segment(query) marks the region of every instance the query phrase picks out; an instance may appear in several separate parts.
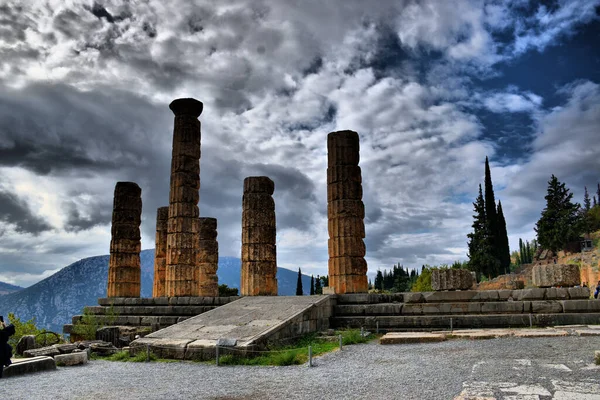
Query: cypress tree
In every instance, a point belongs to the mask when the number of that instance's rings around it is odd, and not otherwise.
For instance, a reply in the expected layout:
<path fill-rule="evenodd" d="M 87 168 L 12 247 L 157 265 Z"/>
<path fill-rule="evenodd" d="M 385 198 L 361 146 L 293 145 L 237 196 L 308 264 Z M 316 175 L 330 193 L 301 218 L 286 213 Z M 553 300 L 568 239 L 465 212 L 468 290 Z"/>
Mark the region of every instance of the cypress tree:
<path fill-rule="evenodd" d="M 596 207 L 597 205 L 597 203 L 596 196 L 593 196 L 593 207 Z"/>
<path fill-rule="evenodd" d="M 302 279 L 301 270 L 299 267 L 298 274 L 296 291 L 296 295 L 298 296 L 302 296 L 303 294 Z"/>
<path fill-rule="evenodd" d="M 322 294 L 322 290 L 321 279 L 318 274 L 315 283 L 315 294 Z"/>
<path fill-rule="evenodd" d="M 485 202 L 483 196 L 481 185 L 479 185 L 479 194 L 476 200 L 473 204 L 475 213 L 473 216 L 473 232 L 467 235 L 469 239 L 468 245 L 469 253 L 468 252 L 470 270 L 475 271 L 478 278 L 483 274 L 489 277 L 493 271 L 494 265 L 497 261 L 493 256 L 490 242 L 489 227 L 486 221 Z M 426 267 L 423 266 L 422 274 Z"/>
<path fill-rule="evenodd" d="M 315 292 L 314 277 L 315 276 L 311 275 L 310 288 L 310 295 L 315 295 Z"/>
<path fill-rule="evenodd" d="M 520 237 L 519 239 L 519 251 L 521 263 L 526 264 L 527 262 L 525 251 L 522 239 Z"/>
<path fill-rule="evenodd" d="M 577 240 L 581 229 L 581 215 L 579 212 L 579 204 L 571 202 L 573 195 L 566 187 L 564 183 L 560 183 L 556 177 L 552 174 L 551 179 L 548 183 L 548 191 L 545 197 L 547 203 L 540 218 L 537 222 L 534 228 L 537 234 L 537 238 L 539 245 L 543 248 L 548 249 L 556 253 L 563 248 L 567 243 Z"/>
<path fill-rule="evenodd" d="M 584 211 L 587 212 L 591 209 L 591 203 L 587 187 L 584 187 Z"/>
<path fill-rule="evenodd" d="M 490 265 L 490 274 L 492 278 L 498 275 L 500 271 L 501 259 L 501 255 L 499 243 L 499 229 L 498 218 L 496 208 L 495 198 L 491 176 L 488 157 L 486 155 L 485 166 L 485 179 L 484 183 L 485 189 L 485 208 L 486 222 L 488 229 L 489 241 L 492 251 L 491 255 L 497 260 Z"/>
<path fill-rule="evenodd" d="M 382 273 L 380 269 L 378 269 L 376 275 L 375 279 L 374 284 L 375 289 L 382 290 L 383 290 L 383 284 L 384 278 Z"/>
<path fill-rule="evenodd" d="M 499 200 L 497 212 L 498 218 L 498 241 L 501 265 L 501 270 L 505 273 L 510 273 L 510 251 L 505 219 L 503 213 L 501 202 Z"/>

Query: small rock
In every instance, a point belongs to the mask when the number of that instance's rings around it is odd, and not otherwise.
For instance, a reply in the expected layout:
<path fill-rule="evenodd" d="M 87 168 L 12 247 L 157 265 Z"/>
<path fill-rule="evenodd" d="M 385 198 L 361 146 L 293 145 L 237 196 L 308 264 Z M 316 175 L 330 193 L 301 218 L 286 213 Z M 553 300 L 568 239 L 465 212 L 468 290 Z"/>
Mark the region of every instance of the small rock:
<path fill-rule="evenodd" d="M 54 358 L 56 365 L 61 366 L 70 366 L 84 364 L 88 362 L 87 352 L 83 351 L 79 351 L 81 352 L 76 353 L 56 355 Z"/>
<path fill-rule="evenodd" d="M 49 347 L 44 347 L 36 349 L 32 349 L 24 351 L 23 354 L 26 357 L 33 357 L 46 356 L 53 357 L 61 353 L 60 352 L 55 346 L 47 346 Z"/>
<path fill-rule="evenodd" d="M 17 344 L 16 349 L 16 354 L 21 355 L 23 355 L 25 351 L 33 349 L 35 349 L 36 345 L 35 344 L 35 336 L 33 335 L 23 335 Z"/>

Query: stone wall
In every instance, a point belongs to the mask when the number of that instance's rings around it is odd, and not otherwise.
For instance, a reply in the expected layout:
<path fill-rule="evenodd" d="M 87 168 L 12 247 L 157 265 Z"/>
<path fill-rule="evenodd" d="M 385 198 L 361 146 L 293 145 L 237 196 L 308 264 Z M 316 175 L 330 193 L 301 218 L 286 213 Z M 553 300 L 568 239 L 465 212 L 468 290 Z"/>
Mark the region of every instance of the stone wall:
<path fill-rule="evenodd" d="M 570 287 L 580 285 L 580 273 L 578 265 L 560 264 L 546 264 L 544 265 L 537 265 L 532 268 L 532 279 L 533 285 L 540 287 L 546 287 L 559 286 Z"/>

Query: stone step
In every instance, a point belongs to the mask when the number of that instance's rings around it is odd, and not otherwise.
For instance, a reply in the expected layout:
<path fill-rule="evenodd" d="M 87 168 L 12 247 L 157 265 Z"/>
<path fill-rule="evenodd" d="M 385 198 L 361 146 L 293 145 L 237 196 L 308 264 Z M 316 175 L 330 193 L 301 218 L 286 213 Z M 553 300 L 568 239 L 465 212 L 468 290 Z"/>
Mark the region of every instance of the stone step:
<path fill-rule="evenodd" d="M 98 324 L 102 326 L 151 326 L 157 324 L 162 327 L 166 327 L 183 321 L 193 316 L 147 316 L 137 315 L 109 317 L 111 316 L 96 315 L 95 319 Z M 76 324 L 83 320 L 84 316 L 82 315 L 77 315 L 72 317 L 72 324 Z M 65 333 L 63 327 L 63 332 Z"/>
<path fill-rule="evenodd" d="M 441 315 L 389 316 L 336 316 L 331 319 L 332 328 L 364 328 L 370 330 L 388 331 L 393 330 L 427 330 L 450 329 L 451 323 L 453 329 L 502 328 L 522 327 L 539 326 L 573 325 L 577 324 L 586 325 L 595 325 L 600 324 L 600 313 L 549 313 L 545 314 L 515 314 Z"/>
<path fill-rule="evenodd" d="M 206 306 L 217 305 L 215 306 L 223 305 L 236 300 L 239 299 L 239 296 L 225 296 L 221 297 L 167 297 L 145 298 L 126 298 L 122 297 L 108 298 L 99 298 L 97 303 L 101 306 L 151 306 L 184 305 Z"/>
<path fill-rule="evenodd" d="M 366 304 L 389 303 L 403 302 L 404 303 L 451 303 L 474 302 L 491 302 L 524 301 L 561 300 L 586 300 L 590 299 L 590 293 L 589 288 L 573 287 L 569 288 L 536 288 L 513 290 L 487 290 L 479 291 L 473 290 L 451 291 L 423 292 L 411 292 L 388 294 L 369 293 L 336 295 L 335 299 L 338 305 L 353 304 Z"/>
<path fill-rule="evenodd" d="M 369 304 L 343 304 L 334 306 L 334 316 L 349 316 L 404 315 L 456 315 L 479 314 L 527 314 L 532 313 L 536 314 L 559 313 L 581 313 L 600 312 L 600 300 L 545 300 L 523 301 L 502 301 L 435 303 L 391 303 Z"/>
<path fill-rule="evenodd" d="M 12 359 L 12 363 L 9 367 L 5 367 L 3 371 L 3 378 L 11 377 L 36 372 L 51 370 L 56 370 L 56 365 L 55 361 L 52 357 L 40 356 L 41 357 L 36 357 L 21 359 Z"/>
<path fill-rule="evenodd" d="M 124 316 L 194 316 L 218 307 L 217 305 L 204 305 L 200 306 L 196 305 L 184 305 L 144 306 L 133 306 L 89 306 L 85 308 L 91 314 L 99 316 L 101 315 Z"/>

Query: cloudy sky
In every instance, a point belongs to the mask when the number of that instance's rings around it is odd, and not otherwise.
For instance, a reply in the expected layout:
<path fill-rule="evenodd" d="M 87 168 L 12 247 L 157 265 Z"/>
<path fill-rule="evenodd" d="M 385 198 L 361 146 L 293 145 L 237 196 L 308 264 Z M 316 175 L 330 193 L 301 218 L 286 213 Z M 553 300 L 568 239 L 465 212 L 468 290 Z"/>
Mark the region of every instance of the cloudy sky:
<path fill-rule="evenodd" d="M 267 175 L 276 182 L 278 266 L 315 274 L 327 273 L 326 171 L 326 137 L 328 132 L 350 128 L 360 134 L 369 274 L 398 262 L 410 267 L 467 260 L 466 237 L 472 222 L 472 205 L 483 177 L 485 156 L 490 158 L 496 198 L 502 201 L 512 250 L 520 238 L 532 240 L 550 175 L 555 174 L 582 201 L 584 185 L 594 193 L 600 173 L 600 1 L 583 0 L 543 1 L 397 1 L 230 0 L 218 1 L 22 1 L 0 0 L 0 281 L 28 286 L 83 257 L 108 254 L 113 189 L 117 181 L 136 181 L 143 189 L 142 248 L 153 248 L 156 208 L 167 205 L 173 117 L 168 105 L 173 98 L 193 97 L 203 101 L 200 215 L 218 218 L 221 256 L 240 256 L 242 182 L 246 176 Z"/>

